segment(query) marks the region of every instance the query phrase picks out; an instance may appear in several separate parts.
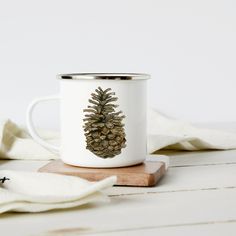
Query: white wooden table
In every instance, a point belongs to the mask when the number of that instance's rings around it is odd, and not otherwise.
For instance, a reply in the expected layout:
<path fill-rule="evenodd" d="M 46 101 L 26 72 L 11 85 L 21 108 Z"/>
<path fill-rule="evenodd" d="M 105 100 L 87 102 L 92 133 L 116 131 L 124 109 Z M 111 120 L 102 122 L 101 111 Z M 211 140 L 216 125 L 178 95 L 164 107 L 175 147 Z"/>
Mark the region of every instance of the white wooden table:
<path fill-rule="evenodd" d="M 170 167 L 166 175 L 156 187 L 147 188 L 125 187 L 114 187 L 107 190 L 111 198 L 111 203 L 95 203 L 69 210 L 51 211 L 52 212 L 30 214 L 24 213 L 11 213 L 0 216 L 0 235 L 7 236 L 20 236 L 39 235 L 56 236 L 63 235 L 67 236 L 82 235 L 152 235 L 215 235 L 236 235 L 236 150 L 229 151 L 193 152 L 182 152 L 168 153 L 170 156 Z M 0 161 L 0 169 L 36 170 L 47 162 L 37 161 Z"/>

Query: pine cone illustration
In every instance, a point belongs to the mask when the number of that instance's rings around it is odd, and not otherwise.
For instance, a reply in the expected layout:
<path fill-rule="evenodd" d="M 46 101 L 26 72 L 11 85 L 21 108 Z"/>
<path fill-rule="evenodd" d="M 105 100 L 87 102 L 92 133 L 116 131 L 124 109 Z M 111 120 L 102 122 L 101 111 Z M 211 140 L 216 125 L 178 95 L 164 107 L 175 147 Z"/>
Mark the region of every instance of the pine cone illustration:
<path fill-rule="evenodd" d="M 91 105 L 89 105 L 83 111 L 87 113 L 83 119 L 84 123 L 83 127 L 85 132 L 86 142 L 86 148 L 96 155 L 102 158 L 112 158 L 121 153 L 121 149 L 126 147 L 126 143 L 124 125 L 121 121 L 126 117 L 122 113 L 122 111 L 114 111 L 119 105 L 112 103 L 118 100 L 118 98 L 114 97 L 115 93 L 111 91 L 111 87 L 104 90 L 99 86 L 91 95 L 91 99 L 88 100 Z"/>

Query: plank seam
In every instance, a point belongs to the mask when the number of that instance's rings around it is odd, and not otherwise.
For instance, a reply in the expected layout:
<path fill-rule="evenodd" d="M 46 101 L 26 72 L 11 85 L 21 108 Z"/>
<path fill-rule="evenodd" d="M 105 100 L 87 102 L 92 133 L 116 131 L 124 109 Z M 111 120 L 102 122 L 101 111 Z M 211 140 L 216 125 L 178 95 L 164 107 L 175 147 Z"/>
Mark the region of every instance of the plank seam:
<path fill-rule="evenodd" d="M 136 193 L 132 193 L 116 194 L 109 194 L 110 197 L 127 196 L 143 195 L 150 194 L 154 194 L 171 193 L 186 192 L 203 191 L 218 191 L 223 190 L 236 189 L 236 186 L 226 186 L 228 187 L 223 187 L 219 188 L 215 187 L 206 188 L 192 189 L 186 189 L 176 190 L 160 191 L 152 191 Z"/>
<path fill-rule="evenodd" d="M 211 166 L 226 165 L 236 165 L 236 162 L 231 162 L 227 163 L 216 163 L 206 164 L 202 164 L 190 165 L 192 164 L 186 165 L 181 165 L 169 166 L 169 168 L 180 168 L 184 167 L 183 168 L 187 167 L 191 167 L 206 166 Z"/>
<path fill-rule="evenodd" d="M 153 225 L 140 227 L 134 228 L 136 227 L 131 228 L 127 228 L 112 230 L 101 230 L 95 231 L 93 230 L 89 232 L 83 232 L 83 235 L 87 235 L 96 233 L 96 235 L 99 234 L 103 234 L 115 232 L 123 232 L 127 231 L 128 232 L 142 230 L 155 229 L 170 228 L 174 227 L 178 227 L 191 226 L 189 227 L 195 226 L 206 225 L 223 224 L 232 224 L 236 223 L 236 219 L 228 219 L 230 220 L 218 221 L 211 221 L 201 222 L 185 223 L 179 224 L 161 225 Z"/>

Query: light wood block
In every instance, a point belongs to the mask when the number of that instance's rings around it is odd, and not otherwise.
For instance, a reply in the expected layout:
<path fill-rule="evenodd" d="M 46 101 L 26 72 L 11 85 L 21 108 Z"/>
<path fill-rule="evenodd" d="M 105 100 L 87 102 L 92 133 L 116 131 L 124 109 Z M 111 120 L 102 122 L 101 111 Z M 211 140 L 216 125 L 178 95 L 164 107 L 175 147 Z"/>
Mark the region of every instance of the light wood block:
<path fill-rule="evenodd" d="M 86 179 L 90 181 L 98 181 L 110 176 L 117 175 L 117 185 L 128 186 L 154 186 L 160 179 L 165 173 L 165 164 L 162 162 L 155 162 L 151 161 L 151 162 L 147 161 L 142 164 L 130 167 L 112 168 L 107 169 L 103 168 L 88 168 L 71 166 L 63 163 L 61 160 L 55 160 L 44 166 L 37 171 L 41 172 L 45 172 L 76 176 Z"/>

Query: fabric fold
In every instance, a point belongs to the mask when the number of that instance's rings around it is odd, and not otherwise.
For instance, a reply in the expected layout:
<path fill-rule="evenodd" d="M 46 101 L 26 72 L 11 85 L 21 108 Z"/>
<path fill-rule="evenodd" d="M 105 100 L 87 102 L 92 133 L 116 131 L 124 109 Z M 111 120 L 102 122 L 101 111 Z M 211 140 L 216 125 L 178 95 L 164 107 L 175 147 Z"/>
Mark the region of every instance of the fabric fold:
<path fill-rule="evenodd" d="M 0 179 L 7 178 L 0 186 L 0 213 L 8 211 L 19 211 L 32 212 L 45 211 L 55 209 L 74 207 L 93 201 L 108 200 L 108 197 L 104 194 L 101 191 L 115 184 L 116 180 L 116 176 L 113 176 L 97 182 L 90 182 L 78 177 L 58 175 L 60 174 L 29 172 L 5 170 L 0 170 Z"/>
<path fill-rule="evenodd" d="M 214 150 L 219 150 L 236 149 L 236 133 L 219 130 L 203 128 L 196 127 L 188 123 L 170 118 L 152 109 L 148 113 L 148 138 L 147 142 L 148 148 L 148 153 L 152 153 L 156 151 L 161 149 L 184 150 L 192 151 L 213 149 Z"/>

